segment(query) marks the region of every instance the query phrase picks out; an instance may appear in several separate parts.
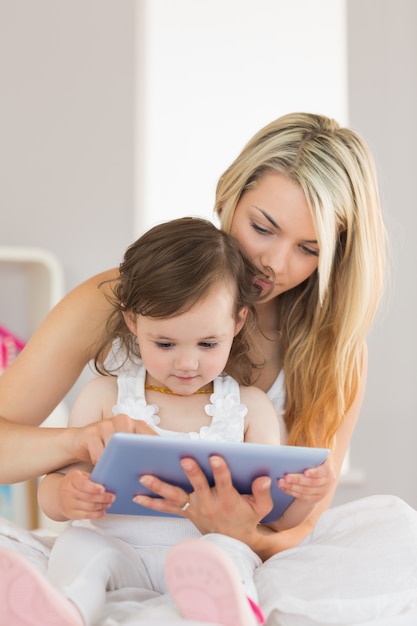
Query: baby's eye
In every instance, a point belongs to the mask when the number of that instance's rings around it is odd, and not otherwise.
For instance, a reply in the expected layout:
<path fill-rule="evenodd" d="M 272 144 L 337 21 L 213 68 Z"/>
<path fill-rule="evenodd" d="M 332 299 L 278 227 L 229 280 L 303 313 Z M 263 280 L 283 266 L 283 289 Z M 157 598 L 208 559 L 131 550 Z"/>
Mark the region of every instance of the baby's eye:
<path fill-rule="evenodd" d="M 155 345 L 159 348 L 163 350 L 167 350 L 173 347 L 175 345 L 171 342 L 155 342 Z"/>
<path fill-rule="evenodd" d="M 211 349 L 215 348 L 218 344 L 215 342 L 201 342 L 200 341 L 199 346 L 205 349 Z"/>

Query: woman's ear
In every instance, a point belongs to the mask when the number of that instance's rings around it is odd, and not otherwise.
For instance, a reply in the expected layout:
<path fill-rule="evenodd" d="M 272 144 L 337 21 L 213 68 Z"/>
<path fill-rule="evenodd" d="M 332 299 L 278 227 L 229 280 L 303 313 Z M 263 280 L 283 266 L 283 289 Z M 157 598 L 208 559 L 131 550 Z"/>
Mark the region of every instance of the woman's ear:
<path fill-rule="evenodd" d="M 125 322 L 128 328 L 132 334 L 137 335 L 136 315 L 137 314 L 131 311 L 125 311 L 123 312 L 122 312 Z"/>
<path fill-rule="evenodd" d="M 248 308 L 246 307 L 242 307 L 238 314 L 237 319 L 235 323 L 235 330 L 234 335 L 236 336 L 240 331 L 244 325 L 245 323 L 248 312 Z"/>

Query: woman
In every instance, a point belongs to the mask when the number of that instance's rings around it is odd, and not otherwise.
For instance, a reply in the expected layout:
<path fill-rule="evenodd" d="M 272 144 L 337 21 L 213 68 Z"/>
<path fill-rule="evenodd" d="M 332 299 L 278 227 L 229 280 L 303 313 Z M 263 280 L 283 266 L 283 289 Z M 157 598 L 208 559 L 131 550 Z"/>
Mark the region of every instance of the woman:
<path fill-rule="evenodd" d="M 366 338 L 378 305 L 383 285 L 385 234 L 373 161 L 366 145 L 353 131 L 339 127 L 333 120 L 311 114 L 292 114 L 276 120 L 255 135 L 219 180 L 216 196 L 216 210 L 223 228 L 237 238 L 242 251 L 265 278 L 257 282 L 268 295 L 257 306 L 258 319 L 257 342 L 266 362 L 254 383 L 270 394 L 279 416 L 284 373 L 286 401 L 280 439 L 289 444 L 331 447 L 333 454 L 323 466 L 304 475 L 291 475 L 280 481 L 280 487 L 291 495 L 309 497 L 321 497 L 312 515 L 299 526 L 277 533 L 255 525 L 270 508 L 267 480 L 254 483 L 253 499 L 250 503 L 238 497 L 231 487 L 227 468 L 220 458 L 213 469 L 218 488 L 214 497 L 198 467 L 189 459 L 186 472 L 194 487 L 187 515 L 202 532 L 222 532 L 244 541 L 264 560 L 280 551 L 297 545 L 311 532 L 318 517 L 330 504 L 359 412 L 365 388 L 367 365 Z M 187 496 L 183 492 L 149 477 L 148 485 L 166 500 L 141 499 L 142 504 L 171 511 Z M 328 487 L 324 499 L 318 492 L 326 483 Z"/>
<path fill-rule="evenodd" d="M 219 461 L 214 469 L 218 485 L 210 492 L 199 470 L 190 460 L 187 471 L 194 487 L 187 515 L 202 532 L 216 531 L 242 538 L 263 558 L 299 543 L 311 531 L 318 516 L 329 506 L 363 398 L 367 367 L 365 341 L 382 291 L 385 236 L 373 163 L 367 148 L 355 133 L 322 116 L 299 113 L 283 116 L 256 134 L 220 179 L 217 189 L 216 209 L 224 229 L 236 237 L 243 253 L 263 276 L 257 283 L 268 296 L 258 305 L 257 358 L 262 354 L 262 361 L 253 383 L 270 395 L 290 444 L 329 446 L 333 452 L 323 467 L 306 475 L 289 475 L 279 486 L 292 496 L 306 495 L 318 500 L 313 515 L 300 526 L 281 532 L 260 532 L 255 524 L 269 507 L 268 484 L 260 479 L 254 483 L 253 500 L 242 499 L 232 490 L 227 468 Z M 104 336 L 110 306 L 97 285 L 117 275 L 116 269 L 92 278 L 68 294 L 50 314 L 9 369 L 0 377 L 0 480 L 5 483 L 28 479 L 78 460 L 95 462 L 112 433 L 118 430 L 133 432 L 144 428 L 123 415 L 79 429 L 36 429 L 72 386 Z M 168 510 L 182 506 L 186 494 L 150 479 L 153 488 L 167 499 L 147 504 Z"/>

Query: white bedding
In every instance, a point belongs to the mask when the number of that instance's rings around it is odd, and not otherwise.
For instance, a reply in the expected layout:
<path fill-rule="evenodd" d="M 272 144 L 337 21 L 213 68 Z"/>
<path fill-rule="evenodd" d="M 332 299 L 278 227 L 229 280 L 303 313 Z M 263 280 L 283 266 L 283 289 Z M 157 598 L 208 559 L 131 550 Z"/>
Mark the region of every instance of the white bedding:
<path fill-rule="evenodd" d="M 262 608 L 268 617 L 267 626 L 417 626 L 417 512 L 400 499 L 392 496 L 374 496 L 330 509 L 323 515 L 312 534 L 298 547 L 275 556 L 262 565 L 255 573 Z M 108 592 L 106 606 L 98 626 L 166 626 L 210 626 L 206 623 L 182 620 L 167 597 L 147 590 L 135 589 L 124 589 L 119 591 Z M 43 572 L 46 568 L 49 550 L 55 538 L 24 530 L 0 518 L 0 544 L 22 554 Z"/>

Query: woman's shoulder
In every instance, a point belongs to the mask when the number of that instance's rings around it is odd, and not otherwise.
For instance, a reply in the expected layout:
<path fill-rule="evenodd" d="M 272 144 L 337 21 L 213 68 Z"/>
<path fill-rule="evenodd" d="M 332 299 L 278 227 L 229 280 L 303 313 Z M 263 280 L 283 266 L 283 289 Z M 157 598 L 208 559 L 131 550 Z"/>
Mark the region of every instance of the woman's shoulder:
<path fill-rule="evenodd" d="M 119 273 L 118 268 L 113 268 L 93 276 L 82 282 L 69 291 L 59 304 L 64 304 L 69 301 L 73 304 L 78 301 L 82 304 L 86 305 L 91 301 L 106 300 L 105 295 L 110 292 L 110 286 L 113 281 L 117 280 Z"/>
<path fill-rule="evenodd" d="M 70 341 L 73 347 L 78 347 L 79 353 L 83 353 L 86 362 L 93 356 L 89 352 L 94 350 L 94 346 L 104 337 L 106 321 L 112 309 L 112 305 L 107 298 L 111 288 L 111 283 L 118 277 L 118 269 L 113 269 L 94 276 L 83 282 L 67 293 L 51 312 L 45 321 L 49 328 L 56 324 L 59 328 L 62 336 Z"/>

